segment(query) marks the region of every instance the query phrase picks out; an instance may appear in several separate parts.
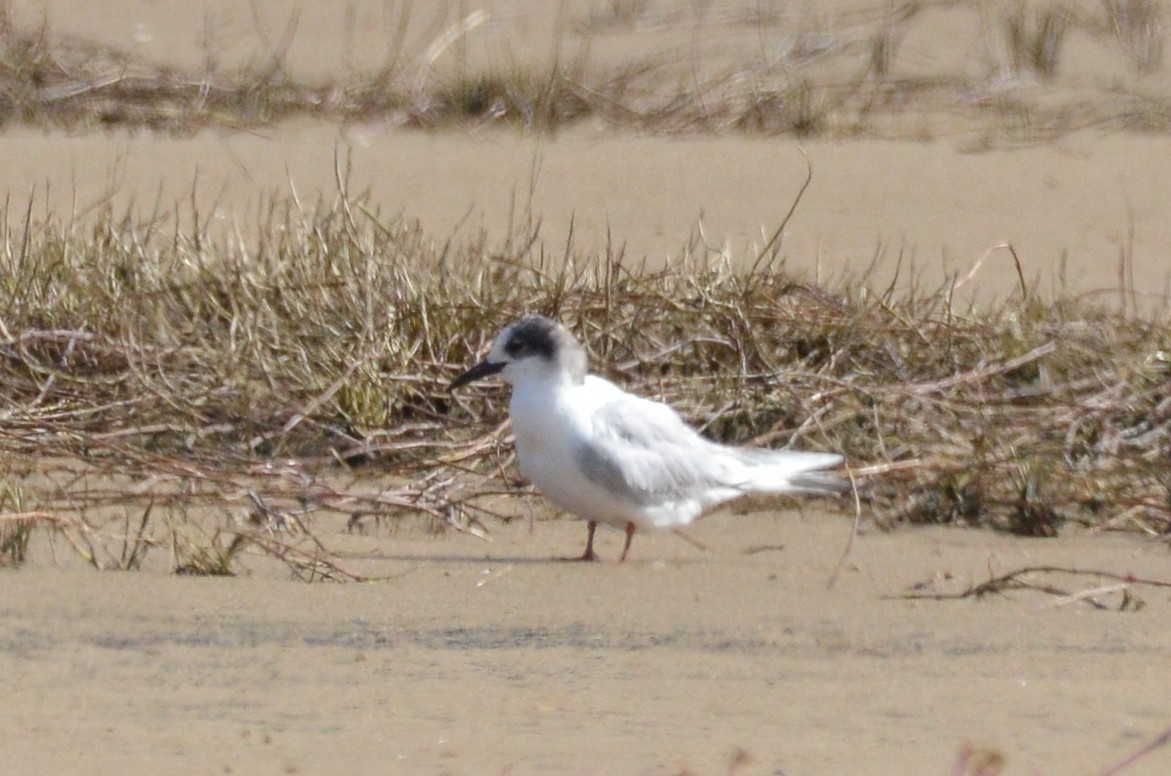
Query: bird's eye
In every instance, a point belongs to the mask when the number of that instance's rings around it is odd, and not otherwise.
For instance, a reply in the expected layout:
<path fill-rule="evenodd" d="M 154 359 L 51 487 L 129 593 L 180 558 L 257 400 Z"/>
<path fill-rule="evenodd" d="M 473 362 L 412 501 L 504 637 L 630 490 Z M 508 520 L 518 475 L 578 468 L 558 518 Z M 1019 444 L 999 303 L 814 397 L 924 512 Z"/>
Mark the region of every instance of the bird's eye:
<path fill-rule="evenodd" d="M 512 357 L 516 357 L 520 355 L 524 352 L 525 348 L 523 341 L 515 339 L 511 339 L 505 346 L 504 349 L 506 354 Z"/>

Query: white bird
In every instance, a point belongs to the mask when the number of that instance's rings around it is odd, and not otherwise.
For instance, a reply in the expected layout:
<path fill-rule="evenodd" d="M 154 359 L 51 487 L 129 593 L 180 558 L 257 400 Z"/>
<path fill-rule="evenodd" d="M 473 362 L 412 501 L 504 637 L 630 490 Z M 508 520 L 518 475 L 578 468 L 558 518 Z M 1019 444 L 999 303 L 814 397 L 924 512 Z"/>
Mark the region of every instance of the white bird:
<path fill-rule="evenodd" d="M 588 521 L 588 539 L 582 560 L 597 560 L 592 546 L 598 522 L 626 530 L 622 561 L 626 560 L 635 530 L 667 530 L 688 524 L 715 505 L 749 493 L 833 494 L 843 490 L 843 482 L 819 471 L 840 464 L 843 457 L 834 454 L 733 447 L 710 442 L 690 427 L 668 405 L 627 393 L 609 381 L 587 373 L 587 353 L 564 325 L 532 314 L 502 329 L 486 357 L 451 383 L 452 390 L 496 373 L 511 384 L 510 418 L 520 470 L 555 506 Z"/>

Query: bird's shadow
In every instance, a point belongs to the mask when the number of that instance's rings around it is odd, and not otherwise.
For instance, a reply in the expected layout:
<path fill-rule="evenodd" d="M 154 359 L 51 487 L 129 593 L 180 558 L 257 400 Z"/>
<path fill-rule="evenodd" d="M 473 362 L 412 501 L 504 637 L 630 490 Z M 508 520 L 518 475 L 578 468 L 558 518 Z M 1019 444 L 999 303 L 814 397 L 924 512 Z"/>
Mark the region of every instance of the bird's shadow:
<path fill-rule="evenodd" d="M 708 559 L 707 555 L 694 558 L 630 558 L 622 562 L 616 557 L 612 559 L 603 558 L 593 561 L 584 561 L 577 557 L 504 555 L 496 556 L 474 556 L 436 553 L 426 554 L 384 553 L 347 555 L 347 559 L 404 563 L 429 563 L 473 565 L 492 564 L 500 565 L 559 566 L 568 568 L 581 567 L 587 568 L 618 567 L 642 567 L 662 564 L 674 566 L 695 565 L 702 564 Z"/>

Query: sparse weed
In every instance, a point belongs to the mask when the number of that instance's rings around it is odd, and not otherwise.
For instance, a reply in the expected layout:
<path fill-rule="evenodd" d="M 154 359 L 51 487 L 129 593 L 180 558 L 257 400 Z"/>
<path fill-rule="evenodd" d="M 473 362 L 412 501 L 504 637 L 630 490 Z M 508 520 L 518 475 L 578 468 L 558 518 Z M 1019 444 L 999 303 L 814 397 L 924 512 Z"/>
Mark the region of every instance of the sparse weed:
<path fill-rule="evenodd" d="M 1007 13 L 1004 19 L 1004 28 L 1011 65 L 1015 73 L 1034 73 L 1049 80 L 1055 76 L 1065 38 L 1074 19 L 1069 11 L 1060 5 L 1037 5 L 1019 0 L 1015 7 Z"/>
<path fill-rule="evenodd" d="M 565 19 L 552 56 L 545 62 L 524 61 L 507 54 L 473 66 L 451 52 L 480 31 L 488 17 L 479 10 L 445 28 L 443 18 L 431 26 L 433 41 L 404 41 L 411 6 L 404 4 L 386 63 L 367 73 L 349 66 L 337 77 L 311 83 L 298 81 L 281 60 L 288 43 L 298 32 L 293 24 L 275 52 L 238 71 L 219 67 L 212 51 L 203 70 L 187 73 L 135 60 L 134 54 L 83 41 L 55 37 L 47 24 L 30 29 L 17 25 L 6 5 L 0 5 L 0 111 L 5 122 L 81 129 L 122 126 L 185 134 L 207 126 L 255 127 L 296 117 L 345 122 L 375 121 L 422 128 L 494 124 L 547 133 L 584 118 L 645 132 L 680 133 L 743 131 L 818 136 L 930 133 L 933 123 L 1015 139 L 1057 136 L 1090 126 L 1157 131 L 1171 127 L 1170 96 L 1148 79 L 1108 85 L 1063 77 L 1058 65 L 1068 36 L 1075 31 L 1091 37 L 1142 77 L 1161 67 L 1164 46 L 1163 11 L 1150 0 L 1105 0 L 1097 15 L 1051 0 L 1017 0 L 995 13 L 997 22 L 982 25 L 989 3 L 951 4 L 969 13 L 972 29 L 995 54 L 990 75 L 965 66 L 916 67 L 916 73 L 891 77 L 901 42 L 931 10 L 921 3 L 875 4 L 877 9 L 807 16 L 779 8 L 752 13 L 658 10 L 640 2 L 616 2 L 603 11 Z M 666 33 L 688 24 L 697 43 L 690 59 L 680 55 L 666 40 L 613 62 L 591 62 L 589 53 L 597 40 L 645 23 Z M 1019 75 L 1036 76 L 1046 83 L 1044 99 L 1017 100 Z M 730 57 L 722 40 L 744 40 L 739 53 Z M 1102 91 L 1102 99 L 1086 100 L 1086 89 Z"/>
<path fill-rule="evenodd" d="M 225 532 L 217 527 L 211 534 L 195 539 L 190 539 L 182 543 L 177 538 L 173 546 L 173 573 L 180 575 L 205 576 L 234 576 L 233 561 L 246 544 L 245 534 Z"/>
<path fill-rule="evenodd" d="M 1162 67 L 1165 41 L 1164 18 L 1164 5 L 1153 0 L 1103 0 L 1108 26 L 1137 72 L 1141 74 L 1151 73 Z"/>
<path fill-rule="evenodd" d="M 0 565 L 19 565 L 25 561 L 31 535 L 37 524 L 37 520 L 24 513 L 22 491 L 18 483 L 6 482 L 0 490 Z"/>
<path fill-rule="evenodd" d="M 16 515 L 4 515 L 0 525 L 0 565 L 19 565 L 25 561 L 31 535 L 36 525 L 37 520 L 18 514 Z"/>

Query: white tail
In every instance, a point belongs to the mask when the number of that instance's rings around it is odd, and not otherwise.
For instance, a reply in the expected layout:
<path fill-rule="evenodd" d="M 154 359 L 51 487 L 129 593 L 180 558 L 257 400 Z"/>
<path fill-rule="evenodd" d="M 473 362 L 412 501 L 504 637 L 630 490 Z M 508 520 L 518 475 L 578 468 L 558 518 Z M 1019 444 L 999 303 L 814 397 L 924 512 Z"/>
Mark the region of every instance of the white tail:
<path fill-rule="evenodd" d="M 746 480 L 742 487 L 746 490 L 770 493 L 837 494 L 849 488 L 847 482 L 821 470 L 837 466 L 844 460 L 840 455 L 826 453 L 757 449 L 738 449 L 726 448 L 746 464 L 745 472 Z"/>

